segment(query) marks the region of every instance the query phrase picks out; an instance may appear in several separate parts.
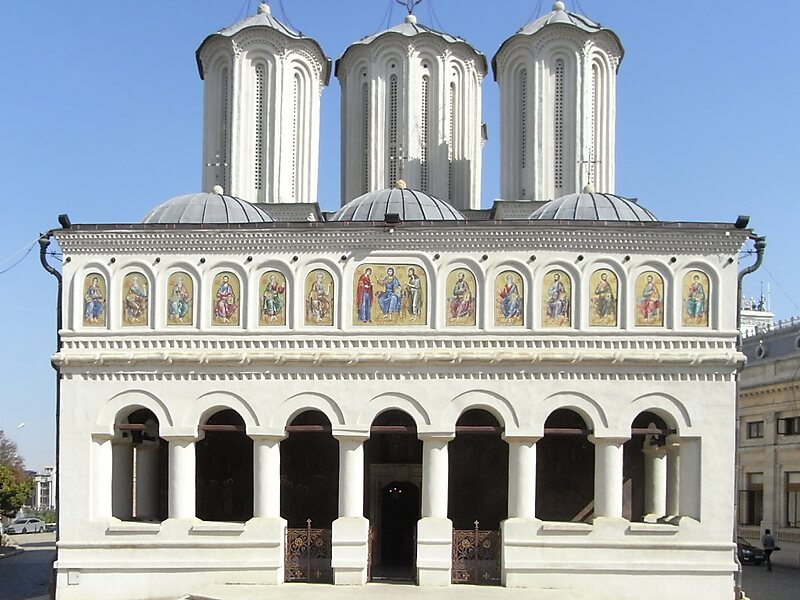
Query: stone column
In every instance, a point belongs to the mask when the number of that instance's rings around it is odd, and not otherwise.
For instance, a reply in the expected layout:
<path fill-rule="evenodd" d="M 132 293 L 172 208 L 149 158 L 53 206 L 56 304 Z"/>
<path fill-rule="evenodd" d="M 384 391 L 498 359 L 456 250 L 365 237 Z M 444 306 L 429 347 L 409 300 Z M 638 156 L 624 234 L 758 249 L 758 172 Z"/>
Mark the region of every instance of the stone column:
<path fill-rule="evenodd" d="M 665 512 L 668 517 L 677 517 L 680 513 L 679 505 L 680 491 L 680 438 L 675 435 L 669 435 L 666 441 L 666 508 Z"/>
<path fill-rule="evenodd" d="M 339 442 L 339 485 L 338 510 L 339 518 L 333 523 L 332 536 L 332 566 L 334 574 L 334 583 L 338 585 L 363 585 L 367 582 L 369 521 L 363 515 L 364 481 L 364 443 L 369 436 L 363 435 L 334 435 Z"/>
<path fill-rule="evenodd" d="M 509 446 L 508 519 L 535 519 L 536 487 L 536 444 L 540 438 L 534 437 L 532 438 L 504 438 Z"/>
<path fill-rule="evenodd" d="M 451 583 L 452 560 L 452 521 L 447 518 L 448 506 L 448 476 L 449 470 L 448 443 L 455 436 L 429 435 L 420 435 L 423 445 L 422 514 L 417 530 L 417 581 L 420 586 L 447 586 Z"/>
<path fill-rule="evenodd" d="M 254 518 L 280 518 L 280 442 L 285 436 L 251 436 L 253 440 L 254 490 L 253 508 Z"/>
<path fill-rule="evenodd" d="M 701 445 L 700 438 L 690 438 L 682 437 L 680 445 L 680 475 L 679 509 L 681 517 L 689 517 L 696 520 L 700 520 L 701 514 L 701 499 L 702 493 L 701 482 L 702 464 Z"/>
<path fill-rule="evenodd" d="M 170 437 L 169 442 L 169 519 L 195 519 L 196 486 L 195 481 L 196 466 L 195 457 L 195 437 Z"/>
<path fill-rule="evenodd" d="M 129 438 L 121 439 L 117 438 L 112 443 L 112 458 L 113 462 L 112 473 L 112 508 L 113 516 L 122 520 L 130 520 L 133 514 L 133 446 Z"/>
<path fill-rule="evenodd" d="M 666 515 L 667 473 L 666 446 L 652 445 L 643 448 L 644 462 L 644 509 L 645 521 L 654 522 Z"/>
<path fill-rule="evenodd" d="M 91 494 L 90 519 L 108 519 L 112 517 L 112 496 L 113 464 L 112 435 L 93 435 L 91 474 Z"/>
<path fill-rule="evenodd" d="M 623 491 L 623 448 L 626 438 L 598 438 L 591 435 L 590 440 L 595 446 L 595 503 L 594 512 L 595 518 L 601 518 L 622 519 Z"/>
<path fill-rule="evenodd" d="M 135 514 L 138 519 L 145 520 L 158 520 L 158 477 L 159 455 L 159 444 L 157 440 L 144 442 L 136 446 L 136 475 Z"/>

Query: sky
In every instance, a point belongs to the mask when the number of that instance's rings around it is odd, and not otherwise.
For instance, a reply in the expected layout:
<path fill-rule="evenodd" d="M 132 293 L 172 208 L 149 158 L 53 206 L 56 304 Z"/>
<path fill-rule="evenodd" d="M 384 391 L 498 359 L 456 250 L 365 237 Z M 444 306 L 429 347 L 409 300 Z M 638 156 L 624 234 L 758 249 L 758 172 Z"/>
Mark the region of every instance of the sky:
<path fill-rule="evenodd" d="M 39 265 L 38 245 L 25 255 L 40 233 L 57 226 L 57 215 L 67 212 L 73 223 L 137 223 L 151 208 L 175 196 L 201 190 L 202 89 L 193 52 L 207 35 L 255 13 L 258 0 L 139 0 L 127 3 L 90 0 L 55 4 L 26 1 L 0 3 L 0 55 L 0 229 L 0 283 L 7 292 L 0 295 L 0 379 L 0 427 L 17 445 L 29 468 L 39 470 L 55 461 L 55 373 L 49 362 L 55 347 L 56 280 Z M 800 278 L 794 276 L 800 207 L 789 176 L 800 171 L 800 74 L 795 60 L 800 1 L 765 6 L 743 0 L 701 2 L 685 0 L 567 0 L 568 9 L 588 16 L 617 32 L 626 50 L 617 79 L 617 194 L 635 197 L 662 220 L 731 222 L 744 213 L 757 233 L 768 237 L 764 266 L 745 280 L 745 295 L 757 297 L 769 288 L 772 309 L 781 320 L 800 314 Z M 271 0 L 273 15 L 315 38 L 334 61 L 354 41 L 402 22 L 405 9 L 389 0 Z M 490 59 L 505 39 L 552 5 L 548 0 L 424 0 L 415 11 L 421 23 L 461 36 Z M 322 96 L 319 201 L 325 211 L 339 207 L 339 84 L 334 77 Z M 490 74 L 483 82 L 483 116 L 490 138 L 483 151 L 482 204 L 487 208 L 499 194 L 499 91 Z M 742 266 L 752 263 L 752 256 L 743 257 Z"/>

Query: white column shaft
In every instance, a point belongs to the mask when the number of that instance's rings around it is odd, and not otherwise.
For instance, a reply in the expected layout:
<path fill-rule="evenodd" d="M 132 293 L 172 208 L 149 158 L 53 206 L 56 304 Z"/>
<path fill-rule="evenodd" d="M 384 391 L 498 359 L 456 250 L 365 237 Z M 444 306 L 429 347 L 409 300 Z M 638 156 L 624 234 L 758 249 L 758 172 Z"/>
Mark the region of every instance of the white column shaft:
<path fill-rule="evenodd" d="M 423 439 L 423 470 L 422 493 L 422 518 L 447 518 L 448 506 L 448 474 L 449 470 L 448 457 L 448 439 Z"/>
<path fill-rule="evenodd" d="M 662 446 L 658 446 L 644 449 L 644 476 L 645 480 L 644 497 L 644 514 L 662 518 L 666 513 L 667 475 L 666 449 Z"/>
<path fill-rule="evenodd" d="M 183 439 L 169 441 L 169 517 L 175 519 L 190 519 L 195 517 L 195 500 L 196 496 L 195 479 L 196 464 L 195 459 L 195 440 Z"/>
<path fill-rule="evenodd" d="M 113 516 L 122 519 L 130 519 L 133 514 L 133 447 L 129 442 L 112 443 L 113 467 L 112 506 Z"/>
<path fill-rule="evenodd" d="M 155 520 L 158 515 L 158 473 L 159 451 L 158 443 L 142 443 L 136 449 L 136 497 L 135 513 L 137 518 L 145 520 Z"/>
<path fill-rule="evenodd" d="M 600 439 L 594 438 L 595 450 L 595 517 L 621 518 L 622 514 L 623 486 L 623 441 L 616 439 Z"/>
<path fill-rule="evenodd" d="M 701 483 L 702 459 L 700 438 L 682 438 L 680 446 L 680 480 L 679 507 L 681 516 L 685 516 L 699 520 L 701 515 Z"/>
<path fill-rule="evenodd" d="M 364 475 L 364 451 L 363 440 L 359 439 L 355 440 L 345 438 L 339 440 L 340 461 L 339 470 L 339 517 L 363 517 Z"/>
<path fill-rule="evenodd" d="M 675 441 L 668 440 L 666 448 L 666 469 L 667 473 L 666 496 L 666 514 L 670 516 L 676 516 L 680 514 L 679 504 L 680 492 L 680 444 Z"/>
<path fill-rule="evenodd" d="M 509 467 L 508 518 L 516 518 L 531 519 L 535 518 L 536 482 L 536 441 L 532 440 L 516 441 L 509 441 Z"/>
<path fill-rule="evenodd" d="M 280 517 L 280 439 L 275 437 L 270 439 L 255 439 L 253 444 L 254 458 L 254 517 L 261 518 Z"/>

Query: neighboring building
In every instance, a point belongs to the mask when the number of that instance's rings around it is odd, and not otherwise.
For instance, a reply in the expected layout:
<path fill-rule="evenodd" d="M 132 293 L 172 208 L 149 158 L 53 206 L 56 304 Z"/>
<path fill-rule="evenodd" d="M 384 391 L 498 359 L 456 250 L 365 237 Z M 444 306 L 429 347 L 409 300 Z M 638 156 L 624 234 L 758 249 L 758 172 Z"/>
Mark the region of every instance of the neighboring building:
<path fill-rule="evenodd" d="M 747 357 L 747 364 L 740 376 L 739 407 L 739 450 L 737 479 L 739 512 L 739 535 L 758 542 L 765 528 L 769 528 L 775 533 L 778 544 L 782 549 L 780 557 L 789 557 L 794 564 L 800 551 L 800 320 L 791 319 L 777 327 L 751 335 L 743 340 L 743 351 Z"/>
<path fill-rule="evenodd" d="M 34 486 L 29 503 L 30 508 L 38 511 L 55 510 L 56 506 L 56 472 L 55 467 L 45 467 L 44 471 L 33 476 L 34 480 Z"/>
<path fill-rule="evenodd" d="M 496 70 L 517 69 L 516 89 L 505 96 L 503 118 L 520 125 L 521 138 L 504 136 L 503 156 L 527 165 L 506 178 L 509 199 L 478 209 L 480 84 L 486 60 L 463 40 L 419 25 L 415 19 L 352 45 L 337 64 L 343 92 L 343 164 L 343 207 L 326 214 L 315 204 L 316 106 L 296 99 L 317 94 L 329 68 L 316 43 L 284 27 L 263 4 L 258 15 L 206 39 L 197 54 L 206 83 L 205 184 L 224 183 L 264 201 L 255 204 L 226 194 L 222 188 L 172 199 L 149 212 L 140 224 L 76 224 L 52 232 L 64 254 L 60 349 L 52 359 L 61 376 L 59 471 L 62 478 L 56 588 L 59 600 L 181 597 L 212 584 L 276 584 L 300 580 L 356 585 L 405 579 L 426 586 L 474 583 L 557 590 L 604 600 L 732 597 L 734 586 L 733 522 L 736 373 L 744 357 L 737 351 L 737 254 L 752 232 L 724 223 L 662 222 L 637 202 L 613 194 L 613 126 L 613 81 L 622 50 L 615 34 L 555 3 L 553 10 L 502 45 Z M 602 173 L 574 161 L 603 156 Z M 203 598 L 224 598 L 224 591 L 204 591 Z M 576 97 L 592 81 L 598 92 Z M 545 203 L 550 191 L 566 194 Z"/>

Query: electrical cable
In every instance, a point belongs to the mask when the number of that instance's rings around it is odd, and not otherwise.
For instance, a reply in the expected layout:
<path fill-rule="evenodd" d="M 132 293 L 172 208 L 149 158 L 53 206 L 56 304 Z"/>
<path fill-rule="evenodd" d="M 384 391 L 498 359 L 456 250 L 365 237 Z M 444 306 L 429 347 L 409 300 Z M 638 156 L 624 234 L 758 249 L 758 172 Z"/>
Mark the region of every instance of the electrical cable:
<path fill-rule="evenodd" d="M 20 264 L 30 253 L 38 241 L 38 236 L 30 246 L 28 246 L 26 252 L 15 262 L 9 266 L 1 270 L 0 271 L 0 275 L 4 274 L 11 270 Z M 5 263 L 22 250 L 22 248 L 11 255 L 2 262 L 0 262 L 0 265 Z"/>
<path fill-rule="evenodd" d="M 763 264 L 762 267 L 789 301 L 798 311 L 800 314 L 800 307 L 788 293 L 783 287 L 780 283 L 770 271 Z"/>
<path fill-rule="evenodd" d="M 432 21 L 440 31 L 444 32 L 445 29 L 438 16 L 435 10 L 434 4 L 434 0 L 429 0 L 428 4 L 428 8 L 430 16 Z"/>
<path fill-rule="evenodd" d="M 302 31 L 293 24 L 289 18 L 284 6 L 283 0 L 279 0 L 280 9 L 284 19 L 289 26 L 289 27 L 302 36 Z"/>

